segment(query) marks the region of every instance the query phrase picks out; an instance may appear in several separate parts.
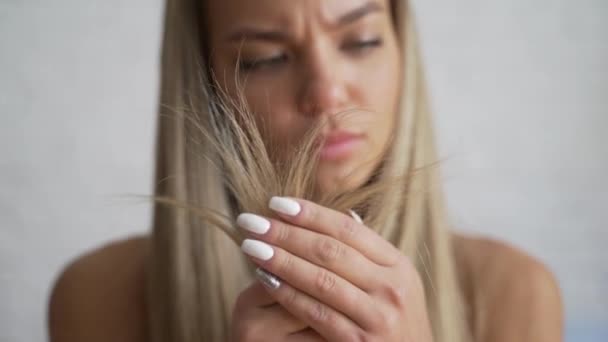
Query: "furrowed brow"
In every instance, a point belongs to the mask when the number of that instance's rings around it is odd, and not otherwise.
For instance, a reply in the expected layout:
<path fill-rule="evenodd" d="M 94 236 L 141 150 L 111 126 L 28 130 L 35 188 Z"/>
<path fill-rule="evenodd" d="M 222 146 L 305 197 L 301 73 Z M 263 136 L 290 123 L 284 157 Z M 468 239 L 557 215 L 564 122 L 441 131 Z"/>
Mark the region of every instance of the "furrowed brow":
<path fill-rule="evenodd" d="M 244 40 L 259 40 L 273 42 L 281 42 L 287 40 L 287 36 L 284 32 L 268 30 L 261 30 L 247 27 L 236 30 L 234 33 L 229 34 L 227 40 L 233 42 L 240 42 Z"/>
<path fill-rule="evenodd" d="M 385 9 L 377 1 L 371 1 L 366 3 L 362 6 L 355 9 L 339 17 L 334 25 L 339 26 L 347 25 L 356 21 L 364 17 L 369 14 L 383 11 Z"/>

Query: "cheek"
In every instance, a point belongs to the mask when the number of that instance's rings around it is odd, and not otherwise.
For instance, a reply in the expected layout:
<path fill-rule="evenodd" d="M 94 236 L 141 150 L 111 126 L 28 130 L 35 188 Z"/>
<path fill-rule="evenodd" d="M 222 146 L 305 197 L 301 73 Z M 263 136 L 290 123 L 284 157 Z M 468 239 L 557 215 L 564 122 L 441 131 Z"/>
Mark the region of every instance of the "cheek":
<path fill-rule="evenodd" d="M 250 109 L 253 113 L 257 121 L 258 125 L 261 129 L 265 139 L 274 143 L 282 145 L 291 144 L 293 140 L 296 141 L 304 134 L 308 124 L 302 116 L 297 114 L 293 89 L 293 84 L 289 80 L 271 79 L 273 80 L 252 78 L 248 80 L 243 89 L 245 98 Z"/>
<path fill-rule="evenodd" d="M 215 74 L 223 75 L 223 77 L 217 79 L 219 85 L 236 104 L 240 105 L 239 99 L 244 99 L 246 103 L 247 108 L 252 111 L 259 124 L 263 121 L 264 123 L 273 125 L 284 126 L 289 122 L 285 119 L 289 116 L 278 114 L 289 111 L 290 85 L 283 80 L 261 77 L 253 75 L 237 74 L 238 66 L 232 63 L 225 62 L 230 58 L 220 58 L 222 54 L 218 53 L 218 58 L 212 59 L 212 67 Z"/>
<path fill-rule="evenodd" d="M 393 127 L 397 110 L 400 93 L 400 70 L 399 56 L 396 51 L 388 51 L 386 56 L 382 59 L 386 62 L 371 71 L 361 78 L 360 85 L 360 93 L 364 98 L 365 105 L 373 109 L 372 118 L 369 128 L 370 135 L 377 139 L 388 139 L 391 127 Z"/>
<path fill-rule="evenodd" d="M 224 63 L 220 59 L 213 64 L 215 72 L 220 71 L 225 77 L 221 80 L 219 85 L 227 92 L 228 97 L 236 101 L 240 98 L 245 100 L 245 106 L 251 111 L 262 134 L 262 138 L 270 144 L 282 147 L 290 143 L 291 139 L 299 136 L 298 128 L 302 125 L 291 104 L 293 96 L 290 87 L 289 81 L 273 79 L 268 79 L 257 77 L 240 77 L 237 83 L 236 79 L 235 66 Z M 241 89 L 240 95 L 238 89 Z"/>

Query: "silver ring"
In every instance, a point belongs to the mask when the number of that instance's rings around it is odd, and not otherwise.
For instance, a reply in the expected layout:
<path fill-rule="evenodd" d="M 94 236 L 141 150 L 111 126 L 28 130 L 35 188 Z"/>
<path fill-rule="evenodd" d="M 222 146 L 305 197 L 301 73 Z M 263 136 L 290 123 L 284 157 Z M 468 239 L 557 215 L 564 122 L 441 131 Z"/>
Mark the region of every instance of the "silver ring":
<path fill-rule="evenodd" d="M 275 290 L 279 288 L 281 284 L 281 282 L 278 277 L 277 277 L 271 273 L 263 269 L 258 267 L 255 271 L 256 278 L 265 286 L 273 290 Z"/>

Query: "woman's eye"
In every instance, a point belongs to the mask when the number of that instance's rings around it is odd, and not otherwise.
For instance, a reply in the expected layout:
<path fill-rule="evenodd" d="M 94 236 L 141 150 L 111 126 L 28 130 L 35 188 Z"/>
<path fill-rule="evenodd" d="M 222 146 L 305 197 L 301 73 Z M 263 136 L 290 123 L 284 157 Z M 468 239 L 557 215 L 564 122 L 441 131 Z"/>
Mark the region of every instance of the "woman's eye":
<path fill-rule="evenodd" d="M 273 68 L 279 66 L 287 60 L 287 56 L 285 54 L 281 54 L 276 56 L 267 58 L 247 59 L 240 61 L 240 69 L 245 72 L 258 70 L 264 68 Z"/>
<path fill-rule="evenodd" d="M 346 51 L 356 53 L 366 52 L 367 51 L 381 46 L 383 42 L 381 38 L 374 38 L 376 39 L 358 40 L 345 44 L 342 48 Z"/>

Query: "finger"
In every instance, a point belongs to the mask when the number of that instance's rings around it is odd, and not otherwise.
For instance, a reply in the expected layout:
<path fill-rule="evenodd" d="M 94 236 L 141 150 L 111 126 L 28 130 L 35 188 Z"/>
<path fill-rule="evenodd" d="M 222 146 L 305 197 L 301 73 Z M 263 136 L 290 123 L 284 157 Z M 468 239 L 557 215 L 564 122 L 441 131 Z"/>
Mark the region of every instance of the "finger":
<path fill-rule="evenodd" d="M 237 300 L 237 306 L 242 308 L 251 307 L 263 307 L 271 305 L 276 304 L 276 300 L 268 294 L 263 285 L 256 281 L 249 286 L 241 292 Z"/>
<path fill-rule="evenodd" d="M 312 202 L 301 199 L 274 196 L 269 202 L 269 207 L 277 213 L 281 218 L 294 225 L 309 229 L 319 233 L 331 236 L 344 243 L 354 248 L 373 261 L 380 265 L 387 266 L 393 266 L 399 259 L 399 251 L 391 244 L 375 232 L 351 217 L 343 213 L 319 205 Z"/>
<path fill-rule="evenodd" d="M 288 284 L 283 282 L 279 288 L 274 290 L 268 289 L 269 293 L 289 312 L 297 318 L 303 321 L 325 339 L 331 341 L 355 341 L 360 334 L 361 329 L 353 322 L 341 313 L 335 310 L 329 306 L 298 290 Z"/>
<path fill-rule="evenodd" d="M 378 275 L 384 270 L 352 247 L 339 241 L 332 237 L 313 231 L 301 228 L 279 220 L 268 219 L 254 214 L 245 213 L 238 216 L 237 223 L 248 232 L 250 236 L 281 248 L 312 263 L 331 271 L 365 291 L 373 288 L 378 281 Z M 262 224 L 269 228 L 262 230 L 251 225 Z"/>
<path fill-rule="evenodd" d="M 281 336 L 294 334 L 307 328 L 309 326 L 304 322 L 296 317 L 281 305 L 277 303 L 277 304 L 264 308 L 256 316 L 256 318 L 269 323 L 264 325 L 271 330 L 281 329 Z"/>
<path fill-rule="evenodd" d="M 263 285 L 258 282 L 255 282 L 242 292 L 239 297 L 235 306 L 235 310 L 248 310 L 248 316 L 253 317 L 257 320 L 263 322 L 277 322 L 275 327 L 280 327 L 282 336 L 303 330 L 308 326 L 305 323 L 295 317 L 284 308 L 265 290 Z M 260 330 L 266 329 L 269 325 L 264 323 Z"/>
<path fill-rule="evenodd" d="M 311 328 L 307 328 L 289 335 L 287 339 L 287 341 L 292 342 L 318 342 L 325 341 L 321 335 L 313 329 Z"/>
<path fill-rule="evenodd" d="M 369 295 L 343 278 L 328 270 L 313 264 L 278 247 L 269 245 L 261 241 L 246 239 L 243 243 L 243 251 L 253 257 L 252 260 L 265 270 L 277 276 L 285 282 L 290 284 L 308 295 L 342 313 L 363 327 L 369 327 L 377 323 L 377 318 L 374 314 L 374 303 Z M 370 308 L 365 310 L 360 308 Z"/>

